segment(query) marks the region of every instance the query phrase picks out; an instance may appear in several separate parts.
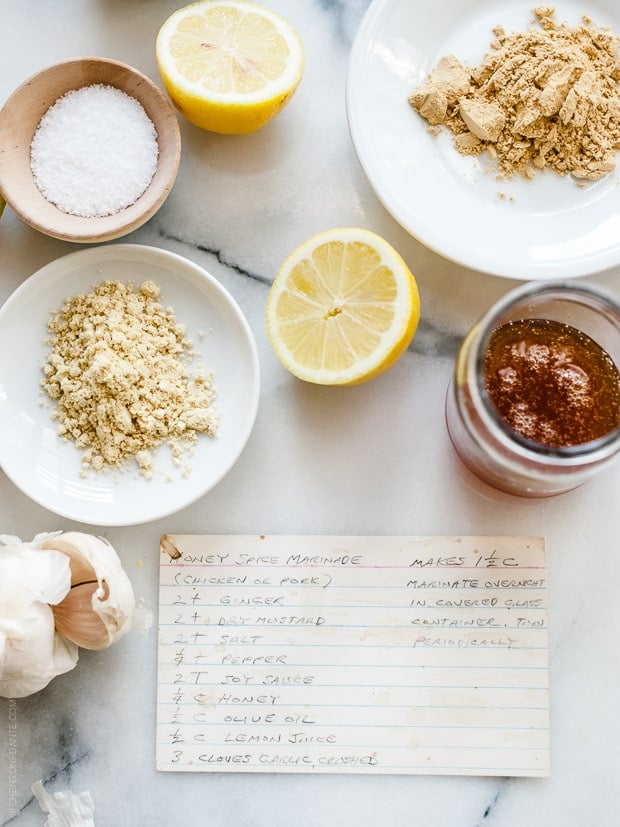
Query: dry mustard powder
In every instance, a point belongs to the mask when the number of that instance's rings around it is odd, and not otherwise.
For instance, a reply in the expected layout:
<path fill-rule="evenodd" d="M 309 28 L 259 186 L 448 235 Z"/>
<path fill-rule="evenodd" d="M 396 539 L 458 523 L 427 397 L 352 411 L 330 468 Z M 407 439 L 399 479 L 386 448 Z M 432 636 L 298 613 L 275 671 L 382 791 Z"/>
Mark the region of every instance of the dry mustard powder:
<path fill-rule="evenodd" d="M 91 292 L 66 299 L 60 312 L 53 313 L 48 323 L 48 355 L 43 367 L 42 388 L 57 405 L 52 415 L 58 422 L 58 433 L 82 450 L 82 477 L 92 468 L 98 471 L 124 467 L 133 460 L 142 475 L 152 477 L 154 469 L 152 451 L 165 442 L 171 447 L 174 464 L 180 465 L 182 456 L 195 444 L 200 434 L 216 436 L 217 420 L 212 406 L 215 396 L 212 376 L 199 369 L 190 374 L 188 364 L 194 354 L 184 326 L 177 323 L 172 309 L 163 307 L 159 301 L 160 287 L 148 279 L 136 289 L 133 284 L 107 280 L 93 287 Z"/>
<path fill-rule="evenodd" d="M 578 179 L 599 179 L 615 169 L 615 153 L 620 147 L 620 64 L 617 55 L 620 38 L 607 29 L 597 29 L 585 15 L 582 24 L 574 27 L 554 21 L 554 8 L 546 6 L 534 9 L 535 20 L 539 25 L 525 32 L 507 35 L 502 26 L 495 27 L 490 51 L 476 68 L 471 69 L 452 55 L 442 58 L 424 83 L 409 96 L 411 106 L 427 120 L 432 130 L 446 126 L 454 135 L 454 146 L 465 155 L 477 155 L 486 150 L 497 162 L 499 177 L 510 177 L 518 172 L 531 179 L 537 170 L 548 168 L 560 174 L 570 173 Z"/>

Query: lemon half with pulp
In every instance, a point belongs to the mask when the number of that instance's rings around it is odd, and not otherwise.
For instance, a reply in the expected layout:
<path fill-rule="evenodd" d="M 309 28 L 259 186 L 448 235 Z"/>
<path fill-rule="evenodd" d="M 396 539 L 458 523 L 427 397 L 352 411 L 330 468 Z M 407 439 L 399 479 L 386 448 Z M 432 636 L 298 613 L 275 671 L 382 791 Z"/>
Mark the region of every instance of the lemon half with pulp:
<path fill-rule="evenodd" d="M 281 15 L 247 0 L 203 0 L 177 10 L 162 25 L 156 40 L 156 56 L 160 74 L 170 98 L 182 114 L 191 122 L 204 129 L 224 134 L 242 134 L 254 131 L 266 123 L 286 105 L 299 85 L 304 69 L 304 51 L 302 43 L 294 28 Z"/>
<path fill-rule="evenodd" d="M 326 385 L 352 385 L 368 380 L 387 370 L 407 348 L 416 330 L 420 314 L 419 295 L 415 278 L 402 258 L 388 242 L 371 231 L 355 228 L 337 228 L 314 236 L 298 247 L 281 266 L 269 291 L 266 309 L 267 332 L 274 351 L 284 366 L 301 380 Z"/>

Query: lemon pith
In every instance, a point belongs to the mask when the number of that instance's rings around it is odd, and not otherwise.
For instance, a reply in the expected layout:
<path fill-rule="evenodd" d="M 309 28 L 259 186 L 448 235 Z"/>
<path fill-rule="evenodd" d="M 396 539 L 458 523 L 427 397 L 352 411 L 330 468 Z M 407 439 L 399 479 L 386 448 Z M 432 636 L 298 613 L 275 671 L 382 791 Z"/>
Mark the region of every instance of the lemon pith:
<path fill-rule="evenodd" d="M 228 134 L 243 134 L 260 128 L 282 109 L 295 92 L 303 74 L 304 52 L 300 38 L 288 22 L 278 14 L 246 0 L 200 0 L 173 13 L 160 28 L 156 43 L 157 62 L 164 85 L 173 102 L 187 119 L 201 128 Z"/>
<path fill-rule="evenodd" d="M 320 384 L 344 385 L 360 383 L 378 375 L 391 366 L 406 349 L 414 334 L 419 320 L 419 297 L 415 279 L 399 254 L 383 239 L 369 231 L 355 228 L 340 228 L 316 235 L 304 243 L 287 258 L 278 272 L 269 293 L 266 312 L 268 334 L 273 349 L 284 366 L 301 379 Z"/>

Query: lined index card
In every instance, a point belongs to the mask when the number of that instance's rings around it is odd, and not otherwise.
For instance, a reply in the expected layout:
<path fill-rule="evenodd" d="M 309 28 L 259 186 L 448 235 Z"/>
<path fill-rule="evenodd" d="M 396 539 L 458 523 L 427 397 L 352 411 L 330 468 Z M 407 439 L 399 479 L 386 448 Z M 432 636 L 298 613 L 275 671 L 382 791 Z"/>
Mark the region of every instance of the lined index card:
<path fill-rule="evenodd" d="M 414 537 L 165 535 L 161 541 L 156 762 L 161 771 L 368 773 L 542 776 L 549 774 L 549 724 L 546 553 L 542 537 Z"/>

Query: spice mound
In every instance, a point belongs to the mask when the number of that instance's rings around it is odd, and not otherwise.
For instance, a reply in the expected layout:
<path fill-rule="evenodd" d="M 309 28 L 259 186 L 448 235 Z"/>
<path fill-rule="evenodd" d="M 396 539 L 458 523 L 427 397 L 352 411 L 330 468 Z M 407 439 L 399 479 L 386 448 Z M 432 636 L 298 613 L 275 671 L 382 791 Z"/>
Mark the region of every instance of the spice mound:
<path fill-rule="evenodd" d="M 571 174 L 577 179 L 597 180 L 615 169 L 615 153 L 620 147 L 620 64 L 617 55 L 620 38 L 608 30 L 595 28 L 587 17 L 576 27 L 554 21 L 553 7 L 534 8 L 536 26 L 525 32 L 508 35 L 500 25 L 493 30 L 495 37 L 480 65 L 471 69 L 451 54 L 442 58 L 430 74 L 426 82 L 411 94 L 408 101 L 435 131 L 444 126 L 453 133 L 455 148 L 464 155 L 477 155 L 486 150 L 497 161 L 498 177 L 508 178 L 518 173 L 532 179 L 538 170 L 550 169 L 560 174 Z"/>
<path fill-rule="evenodd" d="M 42 117 L 33 136 L 30 149 L 31 168 L 36 185 L 44 197 L 64 212 L 86 218 L 101 217 L 114 214 L 134 203 L 147 189 L 156 171 L 159 151 L 156 129 L 140 102 L 118 89 L 100 83 L 69 91 L 55 102 Z"/>
<path fill-rule="evenodd" d="M 54 313 L 48 323 L 48 355 L 43 367 L 42 389 L 58 404 L 51 416 L 58 421 L 58 433 L 83 450 L 81 475 L 85 477 L 91 468 L 97 471 L 126 467 L 134 461 L 142 475 L 152 477 L 154 469 L 152 451 L 165 442 L 170 446 L 174 464 L 178 466 L 202 433 L 214 438 L 217 431 L 217 419 L 212 406 L 215 396 L 213 377 L 199 368 L 190 373 L 188 365 L 194 355 L 192 343 L 186 336 L 185 327 L 177 322 L 172 308 L 165 309 L 159 301 L 160 287 L 149 279 L 136 288 L 133 283 L 107 280 L 94 287 L 91 292 L 66 299 L 59 313 Z M 190 466 L 185 464 L 184 473 L 189 473 Z"/>

